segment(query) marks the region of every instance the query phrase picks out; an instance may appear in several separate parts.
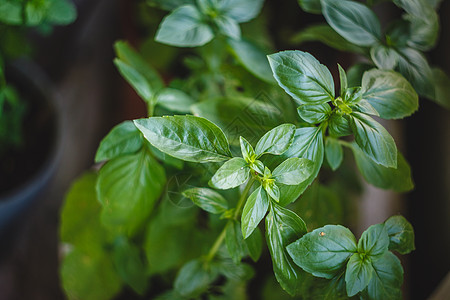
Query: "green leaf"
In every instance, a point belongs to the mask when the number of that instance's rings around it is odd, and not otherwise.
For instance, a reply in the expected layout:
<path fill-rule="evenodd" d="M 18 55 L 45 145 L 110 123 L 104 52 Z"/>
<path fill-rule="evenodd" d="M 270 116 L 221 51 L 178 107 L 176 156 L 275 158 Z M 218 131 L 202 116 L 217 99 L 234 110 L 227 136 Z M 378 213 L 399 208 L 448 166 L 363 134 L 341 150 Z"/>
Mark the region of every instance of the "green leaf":
<path fill-rule="evenodd" d="M 158 91 L 164 87 L 164 83 L 158 73 L 146 62 L 142 56 L 138 53 L 125 41 L 119 41 L 114 44 L 114 47 L 116 54 L 121 61 L 129 66 L 138 72 L 142 76 L 145 78 L 154 91 Z"/>
<path fill-rule="evenodd" d="M 244 136 L 252 138 L 249 142 L 256 143 L 258 138 L 264 135 L 268 131 L 277 126 L 285 120 L 286 115 L 277 106 L 272 103 L 258 100 L 252 98 L 234 97 L 221 98 L 209 99 L 196 104 L 191 108 L 194 114 L 205 118 L 216 124 L 223 129 L 229 140 L 230 144 L 238 146 L 240 143 L 240 136 Z"/>
<path fill-rule="evenodd" d="M 103 207 L 101 218 L 103 224 L 109 227 L 125 228 L 129 234 L 133 234 L 142 224 L 150 214 L 156 201 L 161 196 L 166 179 L 164 169 L 152 157 L 144 147 L 142 150 L 135 154 L 122 156 L 111 160 L 101 168 L 97 183 L 97 192 L 98 198 Z"/>
<path fill-rule="evenodd" d="M 293 212 L 276 204 L 272 204 L 269 213 L 266 218 L 266 238 L 268 247 L 272 258 L 273 268 L 276 278 L 284 290 L 286 290 L 291 296 L 298 294 L 301 290 L 302 278 L 303 274 L 302 270 L 295 265 L 289 255 L 286 249 L 287 246 L 307 232 L 306 226 L 302 219 Z"/>
<path fill-rule="evenodd" d="M 271 70 L 269 63 L 267 59 L 267 52 L 253 42 L 244 38 L 239 40 L 235 39 L 230 39 L 227 41 L 231 48 L 236 58 L 242 66 L 255 76 L 264 81 L 271 84 L 275 84 L 276 83 Z"/>
<path fill-rule="evenodd" d="M 192 188 L 184 191 L 183 194 L 186 197 L 192 200 L 194 204 L 198 206 L 204 210 L 213 214 L 219 214 L 225 212 L 228 208 L 228 203 L 224 197 L 220 194 L 211 189 L 205 188 Z"/>
<path fill-rule="evenodd" d="M 22 24 L 23 20 L 22 19 L 22 3 L 20 2 L 15 1 L 11 0 L 5 0 L 0 3 L 0 22 L 10 25 L 18 25 Z"/>
<path fill-rule="evenodd" d="M 269 205 L 269 201 L 268 196 L 265 190 L 260 186 L 249 196 L 243 209 L 241 220 L 241 223 L 243 238 L 246 239 L 251 235 L 260 222 L 264 217 L 268 209 Z"/>
<path fill-rule="evenodd" d="M 218 26 L 219 32 L 228 37 L 238 40 L 241 38 L 241 32 L 240 28 L 238 24 L 233 18 L 224 15 L 222 16 L 218 16 L 218 17 L 214 19 L 215 24 Z"/>
<path fill-rule="evenodd" d="M 397 65 L 399 57 L 398 53 L 392 48 L 384 46 L 385 45 L 380 44 L 373 46 L 370 51 L 370 54 L 371 58 L 375 64 L 379 69 L 386 70 L 393 70 Z"/>
<path fill-rule="evenodd" d="M 155 39 L 158 42 L 174 46 L 183 47 L 194 47 L 204 45 L 213 39 L 214 35 L 212 30 L 208 24 L 204 23 L 203 16 L 194 5 L 185 5 L 176 9 L 164 18 L 157 31 Z"/>
<path fill-rule="evenodd" d="M 414 49 L 410 48 L 401 48 L 397 50 L 400 54 L 398 64 L 398 70 L 412 85 L 419 95 L 424 96 L 431 99 L 435 99 L 435 92 L 433 82 L 433 74 L 431 69 L 426 59 L 422 53 Z"/>
<path fill-rule="evenodd" d="M 328 137 L 325 142 L 325 152 L 327 160 L 328 163 L 333 171 L 337 170 L 341 164 L 343 160 L 343 150 L 342 146 L 338 141 L 338 140 L 331 137 Z"/>
<path fill-rule="evenodd" d="M 275 200 L 277 202 L 281 201 L 280 200 L 280 190 L 276 183 L 274 182 L 270 182 L 272 183 L 266 184 L 265 183 L 264 188 L 270 197 L 270 198 Z"/>
<path fill-rule="evenodd" d="M 377 163 L 387 167 L 397 167 L 397 149 L 394 140 L 387 130 L 369 116 L 354 111 L 351 115 L 350 122 L 353 133 L 355 137 L 356 143 L 360 146 L 361 150 Z"/>
<path fill-rule="evenodd" d="M 161 151 L 180 159 L 193 162 L 217 162 L 229 159 L 231 155 L 229 148 L 227 139 L 221 129 L 208 120 L 198 117 L 186 115 L 187 116 L 156 117 L 145 119 L 133 120 L 136 126 L 150 143 Z"/>
<path fill-rule="evenodd" d="M 376 15 L 365 5 L 354 1 L 344 0 L 337 1 L 331 0 L 321 0 L 323 14 L 327 21 L 333 29 L 350 42 L 360 46 L 370 46 L 378 42 L 381 38 L 381 28 L 380 23 Z"/>
<path fill-rule="evenodd" d="M 195 100 L 191 98 L 188 94 L 180 90 L 171 88 L 164 88 L 157 93 L 155 102 L 156 104 L 175 112 L 185 113 L 189 113 L 191 111 L 190 107 L 195 103 Z"/>
<path fill-rule="evenodd" d="M 393 71 L 385 71 L 373 69 L 364 73 L 362 81 L 363 99 L 367 100 L 378 112 L 381 118 L 388 119 L 399 119 L 410 115 L 416 111 L 419 105 L 418 100 L 418 96 L 411 84 L 401 75 Z"/>
<path fill-rule="evenodd" d="M 339 75 L 340 79 L 340 94 L 343 99 L 344 95 L 345 92 L 348 88 L 348 82 L 347 75 L 344 69 L 338 64 Z"/>
<path fill-rule="evenodd" d="M 347 136 L 351 134 L 352 134 L 349 121 L 348 122 L 348 117 L 334 113 L 330 116 L 329 120 L 328 129 L 331 136 L 336 137 Z"/>
<path fill-rule="evenodd" d="M 137 153 L 135 152 L 142 148 L 143 142 L 141 134 L 132 121 L 126 121 L 115 126 L 101 142 L 97 150 L 95 158 L 95 162 L 99 162 L 112 159 L 124 155 Z"/>
<path fill-rule="evenodd" d="M 403 192 L 411 190 L 414 186 L 411 175 L 410 167 L 400 152 L 397 152 L 397 168 L 388 168 L 378 164 L 365 154 L 356 144 L 352 144 L 352 150 L 359 170 L 367 182 L 375 186 L 380 188 L 393 190 L 397 192 Z"/>
<path fill-rule="evenodd" d="M 310 54 L 301 51 L 283 51 L 268 56 L 269 62 L 274 76 L 278 83 L 289 95 L 293 97 L 297 104 L 319 104 L 328 102 L 334 99 L 334 84 L 332 76 L 328 69 L 317 60 Z"/>
<path fill-rule="evenodd" d="M 244 240 L 245 243 L 248 249 L 249 255 L 254 262 L 258 261 L 262 253 L 262 235 L 260 230 L 257 226 L 253 231 L 251 235 Z"/>
<path fill-rule="evenodd" d="M 348 296 L 352 297 L 365 289 L 371 280 L 374 275 L 374 270 L 371 263 L 370 259 L 366 257 L 363 258 L 360 253 L 354 253 L 351 257 L 347 265 L 345 276 L 346 287 Z"/>
<path fill-rule="evenodd" d="M 433 7 L 425 0 L 395 0 L 394 3 L 398 6 L 404 9 L 408 13 L 404 18 L 410 22 L 410 32 L 407 44 L 411 47 L 423 51 L 431 50 L 435 45 L 439 35 L 439 18 Z"/>
<path fill-rule="evenodd" d="M 297 110 L 300 117 L 306 122 L 310 124 L 317 124 L 322 122 L 328 119 L 331 113 L 331 108 L 329 104 L 327 103 L 322 103 L 324 104 L 314 105 L 300 105 Z"/>
<path fill-rule="evenodd" d="M 223 14 L 234 19 L 239 23 L 247 22 L 255 18 L 260 12 L 263 6 L 264 0 L 230 0 L 226 1 L 219 1 L 218 6 L 218 10 Z"/>
<path fill-rule="evenodd" d="M 101 227 L 99 215 L 101 210 L 101 206 L 97 199 L 95 188 L 97 177 L 95 173 L 88 172 L 84 174 L 73 183 L 65 199 L 61 214 L 61 220 L 59 232 L 61 241 L 72 245 L 76 248 L 84 253 L 101 253 L 103 244 L 105 241 L 105 229 Z"/>
<path fill-rule="evenodd" d="M 217 171 L 211 179 L 210 184 L 212 187 L 220 189 L 228 189 L 236 187 L 244 183 L 249 179 L 250 175 L 250 169 L 247 163 L 243 158 L 235 157 L 224 163 Z"/>
<path fill-rule="evenodd" d="M 114 246 L 113 253 L 113 259 L 115 267 L 117 271 L 120 276 L 134 291 L 140 295 L 143 295 L 147 289 L 148 285 L 147 277 L 146 272 L 146 266 L 143 261 L 141 257 L 140 251 L 138 247 L 128 242 L 126 238 L 122 237 L 117 240 Z"/>
<path fill-rule="evenodd" d="M 27 1 L 24 5 L 24 15 L 25 24 L 28 26 L 37 26 L 42 23 L 44 22 L 48 3 L 41 1 Z"/>
<path fill-rule="evenodd" d="M 319 172 L 322 165 L 324 154 L 324 146 L 322 130 L 320 126 L 318 127 L 311 127 L 299 128 L 296 130 L 293 142 L 290 148 L 285 153 L 282 157 L 296 157 L 309 159 L 315 164 L 311 175 L 309 178 L 298 185 L 294 186 L 282 185 L 280 183 L 281 197 L 280 204 L 284 206 L 297 199 L 314 180 Z"/>
<path fill-rule="evenodd" d="M 388 251 L 383 256 L 372 260 L 372 264 L 374 272 L 372 279 L 367 287 L 366 298 L 372 300 L 398 300 L 402 299 L 401 287 L 403 280 L 403 269 L 399 260 L 392 252 Z"/>
<path fill-rule="evenodd" d="M 401 254 L 407 254 L 416 249 L 414 239 L 415 241 L 414 231 L 412 226 L 403 216 L 397 215 L 398 216 L 393 216 L 386 220 L 384 223 L 386 230 L 389 236 L 389 250 L 397 251 Z"/>
<path fill-rule="evenodd" d="M 127 81 L 133 88 L 142 99 L 147 103 L 154 104 L 154 100 L 152 99 L 154 92 L 145 77 L 143 76 L 137 71 L 132 67 L 120 60 L 121 59 L 114 59 L 114 63 L 118 69 L 120 73 Z"/>
<path fill-rule="evenodd" d="M 356 104 L 360 102 L 362 98 L 362 92 L 360 87 L 350 87 L 352 88 L 348 88 L 344 91 L 343 98 L 342 98 L 345 104 L 352 105 Z"/>
<path fill-rule="evenodd" d="M 356 104 L 351 106 L 351 108 L 355 111 L 369 115 L 371 115 L 379 117 L 379 113 L 378 112 L 368 101 L 363 99 Z"/>
<path fill-rule="evenodd" d="M 276 127 L 269 131 L 260 139 L 256 145 L 255 150 L 256 156 L 259 157 L 264 154 L 282 155 L 288 148 L 291 144 L 294 137 L 295 131 L 295 126 L 291 124 L 283 124 Z"/>
<path fill-rule="evenodd" d="M 232 221 L 228 222 L 226 228 L 225 243 L 229 252 L 230 256 L 235 264 L 238 264 L 241 260 L 247 253 L 246 245 L 242 234 L 240 222 L 236 221 L 232 220 Z"/>
<path fill-rule="evenodd" d="M 150 149 L 152 154 L 161 162 L 168 166 L 170 166 L 174 167 L 178 169 L 182 169 L 185 162 L 181 160 L 173 157 L 165 153 L 154 147 L 150 144 L 146 144 L 148 145 Z"/>
<path fill-rule="evenodd" d="M 318 277 L 331 279 L 344 267 L 347 261 L 357 250 L 355 237 L 350 230 L 340 225 L 326 225 L 326 226 L 316 229 L 311 232 L 306 234 L 295 242 L 287 246 L 287 250 L 296 264 L 306 271 Z"/>
<path fill-rule="evenodd" d="M 363 254 L 369 255 L 371 259 L 376 256 L 384 255 L 385 252 L 388 251 L 389 242 L 389 238 L 388 233 L 385 228 L 384 224 L 378 224 L 370 226 L 366 231 L 364 231 L 360 238 L 358 242 L 358 253 Z"/>
<path fill-rule="evenodd" d="M 52 0 L 54 1 L 49 1 L 49 5 L 47 9 L 46 18 L 47 21 L 53 24 L 60 25 L 67 25 L 75 21 L 77 17 L 77 11 L 75 6 L 72 1 L 62 0 Z"/>
<path fill-rule="evenodd" d="M 105 253 L 100 255 L 94 256 L 85 253 L 75 248 L 67 254 L 62 262 L 60 272 L 62 280 L 62 286 L 69 300 L 81 299 L 92 300 L 108 300 L 113 298 L 118 295 L 122 287 L 122 282 L 115 270 L 111 258 Z"/>
<path fill-rule="evenodd" d="M 254 150 L 250 143 L 244 138 L 241 135 L 240 140 L 240 146 L 242 155 L 246 162 L 249 163 L 253 161 L 256 157 L 256 155 Z"/>
<path fill-rule="evenodd" d="M 301 44 L 307 42 L 313 42 L 318 41 L 332 48 L 342 51 L 353 53 L 357 53 L 365 55 L 367 53 L 367 49 L 356 45 L 351 43 L 345 39 L 340 35 L 332 28 L 327 24 L 319 24 L 317 25 L 312 25 L 304 29 L 300 32 L 291 39 L 292 43 Z"/>
<path fill-rule="evenodd" d="M 287 185 L 297 185 L 303 182 L 309 178 L 312 174 L 314 170 L 314 163 L 308 159 L 302 158 L 293 157 L 287 159 L 274 169 L 272 175 L 277 183 L 281 183 Z"/>
<path fill-rule="evenodd" d="M 435 87 L 435 97 L 430 100 L 432 100 L 436 103 L 445 108 L 449 110 L 450 110 L 450 79 L 448 75 L 442 70 L 437 68 L 433 68 L 432 70 L 433 76 L 433 80 Z"/>
<path fill-rule="evenodd" d="M 298 0 L 298 2 L 300 6 L 305 12 L 317 14 L 321 14 L 321 5 L 320 0 Z"/>
<path fill-rule="evenodd" d="M 175 290 L 181 295 L 185 297 L 191 298 L 195 298 L 199 296 L 206 291 L 209 285 L 215 278 L 214 274 L 209 270 L 207 265 L 200 260 L 196 259 L 185 264 L 180 270 L 177 275 L 175 279 L 174 286 Z"/>

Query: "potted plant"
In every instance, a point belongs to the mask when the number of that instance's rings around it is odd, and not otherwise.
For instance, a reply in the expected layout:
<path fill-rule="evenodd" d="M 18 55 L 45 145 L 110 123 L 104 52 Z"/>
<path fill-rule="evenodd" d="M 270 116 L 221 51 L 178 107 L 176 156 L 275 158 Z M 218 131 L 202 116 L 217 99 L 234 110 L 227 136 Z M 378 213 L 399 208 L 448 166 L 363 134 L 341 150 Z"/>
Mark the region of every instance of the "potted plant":
<path fill-rule="evenodd" d="M 264 5 L 264 0 L 194 1 L 154 1 L 146 3 L 168 11 L 154 35 L 157 43 L 183 48 L 174 55 L 184 63 L 167 65 L 163 70 L 166 80 L 128 42 L 120 41 L 115 44 L 117 69 L 146 104 L 146 117 L 117 124 L 100 143 L 95 159 L 101 168 L 88 172 L 73 184 L 62 210 L 60 231 L 64 254 L 60 269 L 63 287 L 69 299 L 111 299 L 121 295 L 125 298 L 140 296 L 155 299 L 288 299 L 292 296 L 302 299 L 402 299 L 403 266 L 396 254 L 407 254 L 415 249 L 413 227 L 403 216 L 395 215 L 366 229 L 358 239 L 350 229 L 353 221 L 349 213 L 356 204 L 350 200 L 358 191 L 358 173 L 369 183 L 380 188 L 403 192 L 413 189 L 410 167 L 389 132 L 379 123 L 379 119 L 400 119 L 411 116 L 419 107 L 419 94 L 448 107 L 448 95 L 442 93 L 449 80 L 442 70 L 430 68 L 423 53 L 435 45 L 439 21 L 436 14 L 437 1 L 394 1 L 392 5 L 405 14 L 404 18 L 394 19 L 385 33 L 373 9 L 380 1 L 359 2 L 348 0 L 297 1 L 306 12 L 323 14 L 327 24 L 309 27 L 296 37 L 295 41 L 318 40 L 336 48 L 358 54 L 362 62 L 345 69 L 340 64 L 325 66 L 313 54 L 298 50 L 275 49 L 264 26 L 268 12 L 257 18 Z"/>
<path fill-rule="evenodd" d="M 49 33 L 54 25 L 65 25 L 73 22 L 76 16 L 75 8 L 72 3 L 64 0 L 26 1 L 8 1 L 0 3 L 0 146 L 0 158 L 2 162 L 0 169 L 1 178 L 0 189 L 0 235 L 4 237 L 8 232 L 8 228 L 18 216 L 28 207 L 47 184 L 55 168 L 60 147 L 58 114 L 53 101 L 52 88 L 43 71 L 30 60 L 23 57 L 30 55 L 32 45 L 27 36 L 32 29 L 45 33 Z"/>

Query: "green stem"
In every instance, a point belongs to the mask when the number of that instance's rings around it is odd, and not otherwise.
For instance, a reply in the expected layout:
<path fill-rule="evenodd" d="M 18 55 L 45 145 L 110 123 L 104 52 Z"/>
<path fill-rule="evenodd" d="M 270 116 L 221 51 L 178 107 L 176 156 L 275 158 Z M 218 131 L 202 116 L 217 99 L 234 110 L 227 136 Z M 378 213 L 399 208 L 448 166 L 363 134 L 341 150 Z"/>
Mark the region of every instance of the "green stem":
<path fill-rule="evenodd" d="M 341 145 L 351 149 L 352 147 L 351 143 L 348 142 L 343 140 L 337 139 L 338 143 L 341 144 Z"/>
<path fill-rule="evenodd" d="M 207 256 L 206 257 L 205 262 L 209 262 L 212 260 L 219 249 L 225 238 L 226 234 L 226 230 L 230 223 L 237 219 L 244 204 L 248 194 L 254 182 L 254 178 L 251 178 L 247 183 L 243 191 L 237 204 L 233 218 L 229 220 L 216 240 L 210 250 Z"/>

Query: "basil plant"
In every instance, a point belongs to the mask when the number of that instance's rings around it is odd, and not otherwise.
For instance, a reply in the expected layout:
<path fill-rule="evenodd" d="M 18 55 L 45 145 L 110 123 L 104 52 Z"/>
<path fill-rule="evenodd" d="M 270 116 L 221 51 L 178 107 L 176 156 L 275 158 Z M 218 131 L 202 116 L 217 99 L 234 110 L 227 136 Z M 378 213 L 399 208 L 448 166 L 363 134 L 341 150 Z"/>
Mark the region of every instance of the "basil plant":
<path fill-rule="evenodd" d="M 421 24 L 407 1 L 393 1 L 411 17 L 398 20 L 408 31 L 396 30 L 383 41 L 376 15 L 364 3 L 349 1 L 299 1 L 301 8 L 315 13 L 322 12 L 331 26 L 306 28 L 302 36 L 321 40 L 327 34 L 341 41 L 343 45 L 369 55 L 374 63 L 346 70 L 338 64 L 329 68 L 318 61 L 313 54 L 298 50 L 277 51 L 268 47 L 270 40 L 263 29 L 265 14 L 259 16 L 264 0 L 153 0 L 146 3 L 166 14 L 157 28 L 153 43 L 185 48 L 174 56 L 183 66 L 182 76 L 163 76 L 147 62 L 151 61 L 124 41 L 115 43 L 116 58 L 114 62 L 119 72 L 146 104 L 145 118 L 124 121 L 113 128 L 100 143 L 95 158 L 100 167 L 88 172 L 75 182 L 68 193 L 62 212 L 60 236 L 65 249 L 60 271 L 64 290 L 69 299 L 106 299 L 133 294 L 148 299 L 289 299 L 294 295 L 298 299 L 401 299 L 404 270 L 398 256 L 415 250 L 413 226 L 402 216 L 396 215 L 366 229 L 358 240 L 352 232 L 351 199 L 360 192 L 360 178 L 379 188 L 405 193 L 413 188 L 410 166 L 383 124 L 382 119 L 403 119 L 415 113 L 419 105 L 419 94 L 428 95 L 428 87 L 421 87 L 413 65 L 405 62 L 408 53 L 421 57 L 420 51 L 427 50 L 433 39 L 410 34 Z M 252 39 L 245 36 L 243 27 L 250 31 Z M 399 48 L 395 41 L 404 41 L 404 48 Z M 431 86 L 437 86 L 432 78 L 428 77 Z M 340 75 L 335 79 L 329 69 Z"/>

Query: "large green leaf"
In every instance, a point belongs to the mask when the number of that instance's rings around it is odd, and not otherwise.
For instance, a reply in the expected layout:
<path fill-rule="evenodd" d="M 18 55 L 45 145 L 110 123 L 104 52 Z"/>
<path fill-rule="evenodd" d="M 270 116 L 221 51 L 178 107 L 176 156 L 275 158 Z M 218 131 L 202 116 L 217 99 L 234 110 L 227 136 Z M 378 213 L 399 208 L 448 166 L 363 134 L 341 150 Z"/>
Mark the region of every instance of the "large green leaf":
<path fill-rule="evenodd" d="M 411 174 L 411 170 L 409 165 L 401 153 L 397 151 L 397 168 L 391 168 L 385 167 L 376 163 L 355 144 L 352 144 L 352 149 L 356 162 L 358 168 L 365 180 L 375 186 L 380 188 L 393 190 L 397 192 L 403 192 L 411 190 L 414 186 Z"/>
<path fill-rule="evenodd" d="M 285 290 L 292 296 L 297 294 L 301 291 L 302 277 L 305 275 L 299 267 L 294 264 L 286 249 L 287 246 L 307 232 L 306 226 L 303 220 L 293 212 L 274 203 L 272 203 L 269 213 L 266 217 L 266 234 L 267 244 L 272 258 L 273 268 L 276 278 L 284 290 Z"/>
<path fill-rule="evenodd" d="M 215 18 L 214 21 L 218 28 L 220 33 L 232 39 L 239 40 L 241 39 L 241 31 L 239 25 L 233 18 L 223 15 Z"/>
<path fill-rule="evenodd" d="M 251 235 L 260 222 L 264 217 L 268 209 L 269 205 L 269 198 L 265 190 L 260 186 L 249 196 L 243 209 L 241 223 L 243 238 L 246 239 Z"/>
<path fill-rule="evenodd" d="M 11 25 L 18 25 L 22 24 L 23 20 L 22 15 L 23 17 L 22 8 L 22 3 L 17 1 L 11 0 L 5 0 L 0 3 L 0 22 Z"/>
<path fill-rule="evenodd" d="M 145 59 L 138 53 L 125 41 L 119 41 L 114 44 L 114 48 L 117 56 L 120 60 L 131 67 L 138 72 L 141 76 L 145 77 L 145 78 L 154 91 L 158 91 L 165 86 L 159 74 L 145 61 Z"/>
<path fill-rule="evenodd" d="M 399 119 L 410 115 L 418 109 L 418 96 L 417 94 L 409 82 L 401 75 L 393 71 L 385 71 L 373 69 L 364 73 L 362 81 L 363 99 L 367 100 L 378 112 L 381 118 L 388 119 Z"/>
<path fill-rule="evenodd" d="M 344 0 L 337 1 L 331 0 L 321 0 L 323 14 L 327 21 L 333 29 L 350 42 L 360 46 L 370 46 L 378 42 L 381 38 L 381 28 L 380 23 L 376 15 L 365 5 L 354 1 Z"/>
<path fill-rule="evenodd" d="M 188 298 L 195 298 L 201 295 L 205 291 L 206 291 L 209 285 L 217 276 L 210 270 L 208 265 L 200 260 L 196 259 L 187 263 L 182 267 L 178 273 L 174 283 L 174 287 L 177 292 L 181 295 Z"/>
<path fill-rule="evenodd" d="M 283 51 L 268 56 L 270 65 L 275 78 L 280 86 L 299 104 L 318 104 L 328 102 L 334 100 L 334 84 L 332 76 L 327 67 L 323 65 L 310 54 L 302 51 Z"/>
<path fill-rule="evenodd" d="M 372 260 L 372 265 L 374 270 L 374 274 L 367 288 L 367 292 L 364 293 L 365 298 L 372 300 L 398 300 L 402 299 L 401 287 L 403 280 L 403 269 L 399 260 L 394 254 L 388 251 L 382 257 Z"/>
<path fill-rule="evenodd" d="M 358 251 L 360 254 L 363 253 L 371 257 L 371 259 L 377 256 L 382 256 L 388 250 L 389 242 L 389 238 L 387 230 L 385 228 L 384 224 L 377 224 L 371 226 L 366 230 L 362 234 L 358 242 Z"/>
<path fill-rule="evenodd" d="M 301 119 L 310 124 L 317 124 L 322 122 L 329 118 L 329 117 L 331 113 L 331 108 L 329 104 L 327 103 L 322 103 L 324 104 L 314 105 L 300 105 L 297 110 L 299 115 Z"/>
<path fill-rule="evenodd" d="M 255 149 L 255 153 L 257 157 L 267 153 L 276 155 L 280 155 L 284 153 L 288 149 L 291 144 L 294 137 L 295 131 L 295 126 L 291 124 L 283 124 L 274 128 L 269 131 L 263 136 L 261 138 L 256 145 Z"/>
<path fill-rule="evenodd" d="M 314 164 L 311 160 L 304 158 L 291 157 L 286 160 L 276 167 L 273 172 L 272 175 L 276 182 L 287 185 L 298 185 L 308 179 L 312 174 L 314 170 Z"/>
<path fill-rule="evenodd" d="M 133 88 L 142 99 L 147 103 L 153 105 L 153 98 L 154 92 L 151 86 L 144 76 L 140 74 L 137 70 L 120 60 L 119 58 L 114 59 L 114 63 L 118 69 L 120 73 L 127 81 Z"/>
<path fill-rule="evenodd" d="M 355 237 L 348 228 L 338 225 L 327 225 L 306 234 L 295 242 L 289 245 L 287 249 L 290 255 L 296 264 L 315 276 L 329 279 L 334 277 L 345 265 L 347 261 L 357 250 Z"/>
<path fill-rule="evenodd" d="M 196 102 L 189 95 L 182 91 L 177 89 L 169 88 L 164 88 L 157 93 L 156 98 L 155 104 L 163 107 L 175 112 L 185 113 L 189 113 L 191 110 L 191 106 Z"/>
<path fill-rule="evenodd" d="M 367 286 L 374 275 L 374 270 L 372 266 L 371 261 L 366 257 L 363 258 L 359 253 L 356 253 L 351 256 L 346 268 L 345 278 L 347 294 L 351 297 L 364 290 Z"/>
<path fill-rule="evenodd" d="M 403 216 L 397 215 L 398 216 L 393 216 L 387 219 L 384 223 L 387 232 L 389 236 L 389 250 L 397 251 L 401 254 L 407 254 L 416 249 L 414 239 L 415 241 L 414 231 L 412 226 Z"/>
<path fill-rule="evenodd" d="M 213 39 L 214 35 L 213 31 L 205 21 L 202 15 L 194 5 L 185 5 L 176 9 L 164 18 L 158 29 L 155 39 L 158 42 L 174 46 L 183 47 L 192 47 L 204 45 Z"/>
<path fill-rule="evenodd" d="M 250 175 L 250 169 L 247 163 L 244 159 L 239 157 L 235 157 L 224 163 L 217 171 L 211 179 L 210 184 L 213 187 L 219 189 L 228 189 L 236 187 L 244 183 L 249 179 Z"/>
<path fill-rule="evenodd" d="M 398 70 L 412 85 L 419 95 L 424 96 L 431 99 L 435 99 L 435 92 L 433 82 L 433 74 L 431 69 L 426 59 L 422 53 L 414 49 L 410 48 L 401 48 L 397 50 L 400 54 L 398 62 Z"/>
<path fill-rule="evenodd" d="M 432 100 L 443 107 L 449 110 L 450 110 L 450 79 L 448 75 L 442 70 L 437 68 L 433 68 L 432 71 L 434 84 L 435 86 L 435 97 L 430 100 Z"/>
<path fill-rule="evenodd" d="M 257 45 L 249 40 L 245 39 L 229 39 L 228 43 L 240 64 L 246 68 L 247 70 L 260 79 L 264 81 L 269 83 L 274 84 L 275 82 L 265 51 Z"/>
<path fill-rule="evenodd" d="M 356 112 L 351 113 L 350 123 L 356 142 L 364 153 L 377 163 L 387 167 L 397 168 L 397 150 L 394 139 L 392 137 L 384 127 L 367 115 Z"/>
<path fill-rule="evenodd" d="M 314 164 L 313 170 L 311 175 L 309 178 L 298 185 L 292 186 L 284 185 L 280 184 L 280 190 L 281 196 L 280 205 L 285 206 L 298 198 L 314 180 L 319 172 L 323 162 L 324 154 L 324 145 L 321 127 L 307 127 L 296 129 L 295 135 L 291 147 L 283 154 L 281 158 L 296 157 L 310 159 Z"/>
<path fill-rule="evenodd" d="M 68 299 L 73 300 L 83 299 L 88 300 L 108 300 L 114 298 L 120 291 L 122 287 L 122 282 L 115 270 L 111 258 L 105 253 L 94 256 L 85 253 L 75 248 L 69 252 L 62 262 L 60 270 L 60 275 L 62 279 L 62 286 Z"/>
<path fill-rule="evenodd" d="M 114 265 L 118 273 L 124 282 L 128 284 L 136 293 L 143 295 L 148 286 L 146 265 L 141 257 L 140 249 L 135 245 L 131 243 L 124 237 L 120 237 L 115 241 L 113 252 L 113 259 Z"/>
<path fill-rule="evenodd" d="M 262 6 L 263 6 L 264 0 L 226 0 L 224 1 L 219 1 L 218 6 L 218 10 L 223 14 L 227 15 L 235 20 L 239 23 L 246 22 L 251 20 L 257 16 L 261 10 Z"/>
<path fill-rule="evenodd" d="M 97 177 L 95 173 L 88 172 L 74 182 L 66 196 L 61 214 L 60 233 L 60 238 L 61 242 L 68 243 L 83 252 L 90 253 L 100 253 L 106 239 L 106 230 L 101 227 L 100 218 L 101 206 L 97 199 L 95 188 Z"/>
<path fill-rule="evenodd" d="M 187 116 L 156 117 L 145 119 L 134 120 L 135 125 L 143 133 L 145 138 L 154 146 L 160 150 L 172 156 L 183 160 L 195 162 L 216 162 L 229 159 L 231 155 L 229 148 L 227 139 L 221 129 L 206 119 L 198 117 L 186 115 Z"/>
<path fill-rule="evenodd" d="M 101 168 L 97 183 L 97 195 L 103 207 L 101 216 L 103 224 L 109 227 L 126 229 L 132 235 L 135 231 L 149 215 L 153 209 L 155 202 L 161 195 L 166 179 L 164 170 L 158 163 L 149 153 L 147 149 L 144 148 L 136 154 L 118 157 L 110 161 Z"/>
<path fill-rule="evenodd" d="M 135 152 L 142 148 L 143 142 L 142 136 L 140 132 L 133 123 L 132 121 L 125 121 L 115 126 L 101 142 L 97 150 L 95 158 L 95 162 L 99 162 L 112 159 L 124 155 L 137 153 Z"/>
<path fill-rule="evenodd" d="M 337 170 L 341 164 L 343 160 L 343 150 L 342 146 L 337 139 L 330 137 L 328 137 L 325 142 L 325 152 L 327 161 L 333 171 Z"/>
<path fill-rule="evenodd" d="M 265 102 L 251 98 L 235 97 L 229 97 L 225 98 L 220 98 L 210 99 L 198 103 L 192 106 L 192 110 L 195 115 L 203 117 L 213 122 L 223 129 L 231 145 L 240 145 L 240 136 L 246 137 L 251 144 L 256 144 L 259 138 L 268 131 L 284 122 L 288 121 L 285 114 L 275 103 Z"/>
<path fill-rule="evenodd" d="M 380 44 L 373 46 L 370 51 L 370 55 L 372 60 L 379 69 L 386 70 L 392 70 L 397 66 L 398 60 L 398 53 L 393 49 L 395 48 L 385 46 L 381 44 Z"/>
<path fill-rule="evenodd" d="M 312 25 L 304 29 L 292 38 L 292 42 L 300 44 L 306 42 L 313 42 L 318 41 L 330 47 L 338 50 L 353 53 L 367 54 L 366 48 L 361 47 L 351 43 L 345 39 L 340 35 L 332 28 L 326 24 L 320 24 L 318 25 Z"/>
<path fill-rule="evenodd" d="M 204 210 L 211 213 L 215 214 L 219 214 L 225 212 L 228 208 L 228 203 L 224 197 L 220 194 L 213 190 L 206 188 L 192 188 L 184 191 L 183 194 L 186 197 L 190 198 L 193 202 L 195 204 Z"/>

